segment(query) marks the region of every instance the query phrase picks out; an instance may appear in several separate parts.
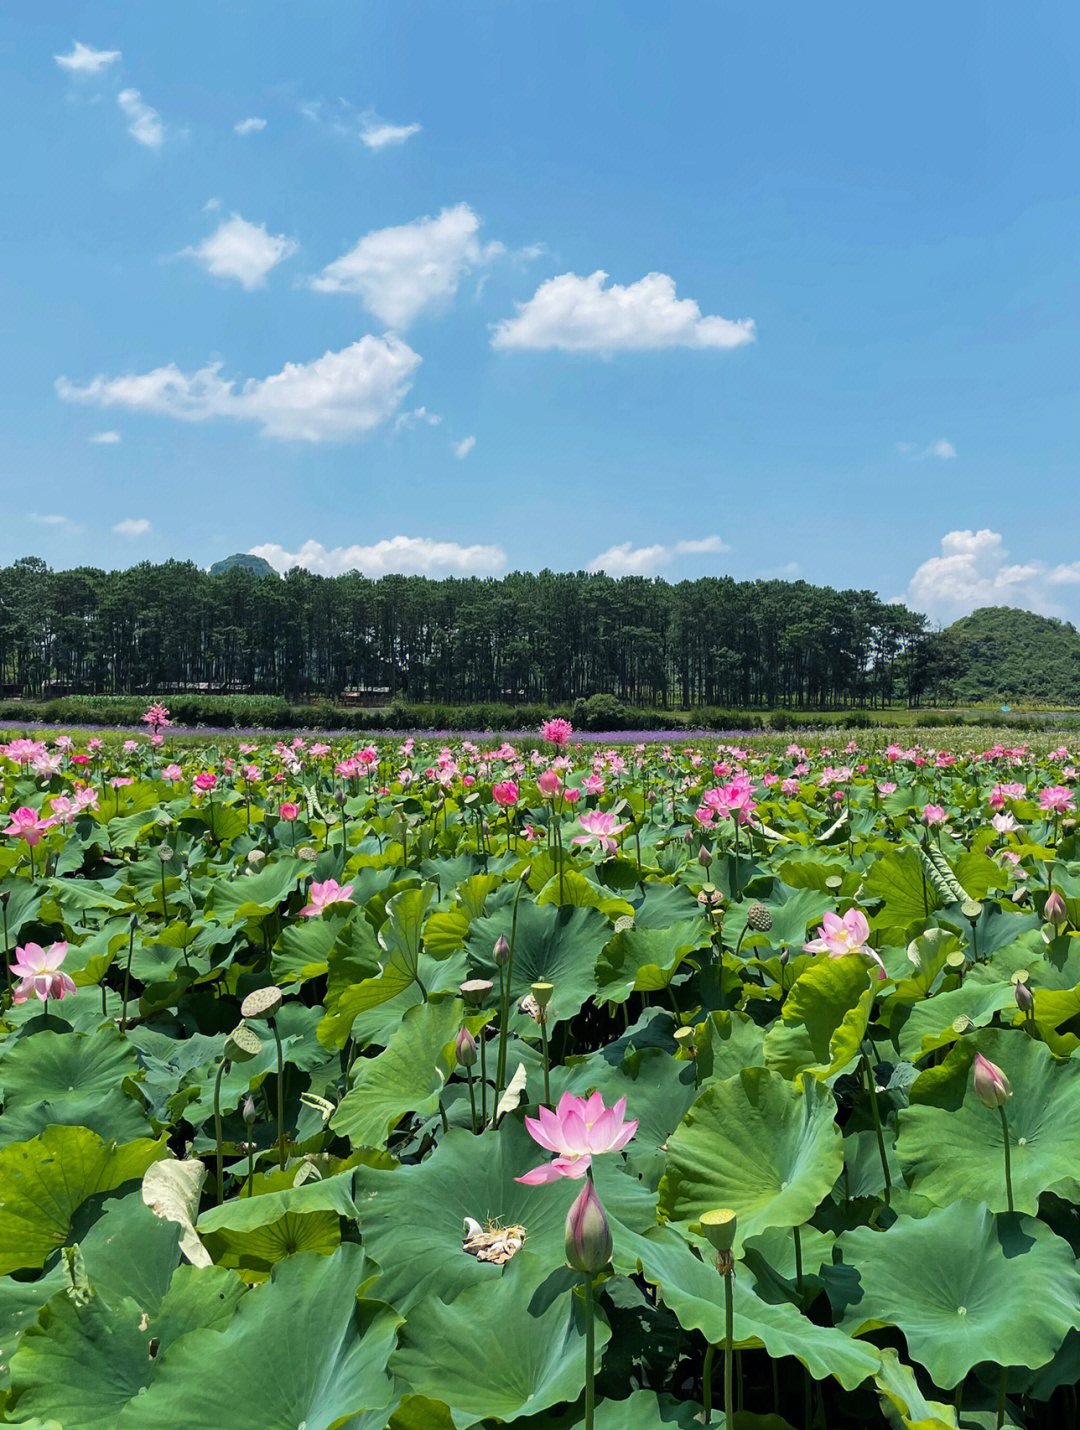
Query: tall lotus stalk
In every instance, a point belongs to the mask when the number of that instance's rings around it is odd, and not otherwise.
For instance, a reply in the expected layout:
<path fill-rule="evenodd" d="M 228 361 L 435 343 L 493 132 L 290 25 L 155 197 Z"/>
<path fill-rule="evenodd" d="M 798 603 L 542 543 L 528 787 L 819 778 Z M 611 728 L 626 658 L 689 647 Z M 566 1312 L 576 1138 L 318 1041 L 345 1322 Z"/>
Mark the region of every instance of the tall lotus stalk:
<path fill-rule="evenodd" d="M 714 1209 L 703 1214 L 700 1221 L 693 1229 L 704 1235 L 716 1253 L 715 1266 L 724 1282 L 724 1396 L 725 1424 L 728 1430 L 733 1430 L 734 1424 L 733 1376 L 734 1366 L 733 1323 L 733 1298 L 734 1258 L 732 1250 L 737 1227 L 737 1214 L 731 1209 Z M 703 1396 L 704 1422 L 710 1425 L 712 1409 L 712 1368 L 715 1348 L 711 1344 L 707 1347 L 703 1373 Z"/>
<path fill-rule="evenodd" d="M 282 1001 L 282 991 L 271 984 L 246 996 L 241 1006 L 241 1014 L 245 1019 L 264 1018 L 269 1025 L 275 1041 L 277 1060 L 277 1141 L 279 1166 L 282 1171 L 285 1167 L 284 1098 L 284 1062 L 282 1045 L 276 1017 Z"/>
<path fill-rule="evenodd" d="M 215 1080 L 213 1096 L 213 1112 L 215 1129 L 217 1182 L 216 1187 L 216 1200 L 219 1205 L 223 1199 L 224 1173 L 223 1136 L 220 1103 L 221 1085 L 224 1076 L 233 1062 L 246 1062 L 257 1056 L 262 1051 L 262 1042 L 254 1032 L 242 1023 L 229 1034 L 225 1041 L 222 1057 Z"/>
<path fill-rule="evenodd" d="M 1012 1089 L 1004 1072 L 980 1053 L 976 1053 L 973 1071 L 973 1084 L 975 1093 L 984 1106 L 999 1113 L 1002 1127 L 1004 1152 L 1004 1169 L 1009 1213 L 1014 1212 L 1014 1204 L 1011 1174 L 1010 1135 L 1005 1107 L 1006 1102 L 1012 1095 Z"/>
<path fill-rule="evenodd" d="M 586 1176 L 584 1187 L 570 1208 L 565 1223 L 565 1249 L 568 1266 L 582 1274 L 585 1306 L 585 1403 L 584 1430 L 593 1430 L 595 1409 L 595 1315 L 594 1280 L 610 1263 L 613 1246 L 609 1223 L 590 1176 Z"/>

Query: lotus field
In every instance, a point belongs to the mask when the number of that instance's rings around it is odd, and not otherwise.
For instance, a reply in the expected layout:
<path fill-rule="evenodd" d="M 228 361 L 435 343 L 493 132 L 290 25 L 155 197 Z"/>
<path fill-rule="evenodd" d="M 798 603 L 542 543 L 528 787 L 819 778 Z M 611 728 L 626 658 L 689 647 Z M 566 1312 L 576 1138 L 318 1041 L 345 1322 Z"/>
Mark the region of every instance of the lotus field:
<path fill-rule="evenodd" d="M 157 705 L 139 741 L 19 737 L 1 748 L 0 905 L 7 971 L 0 1028 L 0 1421 L 45 1430 L 463 1430 L 469 1427 L 908 1427 L 1075 1426 L 1080 1335 L 1080 847 L 1075 820 L 1076 752 L 839 744 L 835 749 L 580 745 L 566 721 L 550 721 L 532 748 L 430 743 L 178 742 Z"/>

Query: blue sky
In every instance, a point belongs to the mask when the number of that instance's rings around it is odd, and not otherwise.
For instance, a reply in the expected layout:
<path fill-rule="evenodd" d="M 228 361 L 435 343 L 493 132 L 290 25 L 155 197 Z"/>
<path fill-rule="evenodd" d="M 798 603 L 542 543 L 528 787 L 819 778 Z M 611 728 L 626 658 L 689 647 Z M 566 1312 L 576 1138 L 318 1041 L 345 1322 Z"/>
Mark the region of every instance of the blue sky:
<path fill-rule="evenodd" d="M 248 548 L 323 570 L 485 572 L 544 566 L 665 575 L 791 575 L 908 598 L 940 619 L 994 601 L 1080 618 L 1080 277 L 1080 120 L 1075 71 L 1080 15 L 1075 4 L 693 4 L 407 0 L 149 4 L 8 0 L 0 16 L 0 475 L 6 500 L 0 560 L 34 552 L 57 566 L 189 557 L 203 564 Z"/>

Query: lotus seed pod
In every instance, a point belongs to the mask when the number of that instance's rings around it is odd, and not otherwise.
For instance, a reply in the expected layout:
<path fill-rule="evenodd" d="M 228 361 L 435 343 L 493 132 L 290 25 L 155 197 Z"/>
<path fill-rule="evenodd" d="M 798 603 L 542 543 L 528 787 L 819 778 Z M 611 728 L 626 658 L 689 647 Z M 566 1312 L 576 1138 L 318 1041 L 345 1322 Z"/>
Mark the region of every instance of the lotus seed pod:
<path fill-rule="evenodd" d="M 694 1044 L 695 1029 L 686 1025 L 677 1029 L 674 1034 L 674 1039 L 678 1050 L 683 1052 L 692 1057 L 697 1053 Z"/>
<path fill-rule="evenodd" d="M 548 1007 L 554 991 L 554 985 L 548 982 L 538 981 L 531 984 L 531 991 L 538 1008 L 542 1011 Z"/>
<path fill-rule="evenodd" d="M 569 1210 L 565 1225 L 565 1246 L 567 1262 L 571 1268 L 589 1276 L 595 1276 L 606 1267 L 610 1260 L 613 1247 L 611 1233 L 607 1218 L 591 1179 L 586 1179 L 582 1190 Z"/>
<path fill-rule="evenodd" d="M 987 1107 L 992 1109 L 1001 1108 L 1012 1094 L 1008 1079 L 1000 1068 L 980 1053 L 976 1053 L 973 1071 L 973 1084 L 975 1092 L 981 1102 Z"/>
<path fill-rule="evenodd" d="M 766 933 L 772 929 L 773 921 L 771 911 L 764 905 L 759 902 L 752 903 L 747 912 L 747 927 L 754 932 Z"/>
<path fill-rule="evenodd" d="M 728 1253 L 733 1246 L 737 1228 L 737 1214 L 733 1209 L 711 1209 L 701 1215 L 700 1221 L 691 1228 L 706 1238 L 717 1253 Z"/>
<path fill-rule="evenodd" d="M 504 936 L 500 936 L 495 943 L 493 950 L 493 958 L 496 964 L 500 967 L 505 966 L 510 957 L 510 947 L 508 942 Z"/>
<path fill-rule="evenodd" d="M 258 848 L 250 850 L 247 856 L 247 863 L 254 868 L 258 868 L 266 859 L 266 852 Z"/>
<path fill-rule="evenodd" d="M 457 1061 L 462 1067 L 469 1068 L 473 1067 L 477 1060 L 477 1048 L 475 1040 L 467 1027 L 463 1024 L 455 1042 L 455 1050 Z"/>
<path fill-rule="evenodd" d="M 484 979 L 473 979 L 462 983 L 459 987 L 459 992 L 464 1002 L 470 1007 L 481 1007 L 494 987 L 492 981 Z"/>
<path fill-rule="evenodd" d="M 241 1014 L 244 1019 L 261 1018 L 269 1019 L 274 1017 L 281 1005 L 283 996 L 280 988 L 271 985 L 254 991 L 246 996 L 241 1005 Z"/>
<path fill-rule="evenodd" d="M 162 864 L 169 863 L 173 856 L 173 851 L 167 844 L 163 843 L 157 847 L 157 856 Z"/>
<path fill-rule="evenodd" d="M 231 1062 L 246 1062 L 257 1056 L 262 1050 L 262 1040 L 246 1024 L 239 1024 L 225 1039 L 224 1057 Z"/>
<path fill-rule="evenodd" d="M 1043 906 L 1043 919 L 1059 929 L 1065 926 L 1068 922 L 1068 913 L 1064 900 L 1057 889 L 1052 889 Z"/>

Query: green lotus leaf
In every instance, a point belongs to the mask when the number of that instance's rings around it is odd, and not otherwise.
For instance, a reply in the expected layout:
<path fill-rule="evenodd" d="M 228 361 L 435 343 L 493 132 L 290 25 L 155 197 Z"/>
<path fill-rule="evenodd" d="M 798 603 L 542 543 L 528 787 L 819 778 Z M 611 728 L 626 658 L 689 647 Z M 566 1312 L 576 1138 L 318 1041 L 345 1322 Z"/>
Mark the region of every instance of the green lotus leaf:
<path fill-rule="evenodd" d="M 375 1058 L 359 1060 L 354 1068 L 353 1084 L 331 1119 L 331 1126 L 357 1146 L 384 1147 L 389 1134 L 407 1112 L 428 1113 L 435 1111 L 443 1088 L 456 1063 L 452 1043 L 463 1022 L 464 1010 L 461 1000 L 449 999 L 439 1003 L 424 1003 L 408 1010 L 384 1051 Z"/>
<path fill-rule="evenodd" d="M 496 1276 L 489 1285 L 466 1288 L 450 1303 L 429 1294 L 411 1310 L 402 1329 L 400 1346 L 390 1359 L 389 1370 L 415 1393 L 442 1400 L 450 1407 L 457 1430 L 464 1430 L 490 1417 L 505 1421 L 577 1398 L 584 1386 L 585 1310 L 577 1291 L 582 1279 L 564 1268 L 563 1272 L 555 1271 L 548 1284 L 531 1292 L 516 1278 Z M 595 1327 L 597 1368 L 611 1332 L 600 1312 Z"/>
<path fill-rule="evenodd" d="M 667 988 L 682 963 L 696 950 L 710 945 L 710 932 L 706 921 L 699 916 L 662 928 L 630 928 L 615 934 L 606 945 L 596 964 L 597 1001 L 615 1004 L 624 1003 L 632 992 L 655 992 Z"/>
<path fill-rule="evenodd" d="M 258 1194 L 258 1179 L 256 1179 L 256 1195 L 236 1197 L 204 1212 L 198 1219 L 199 1234 L 221 1231 L 244 1233 L 266 1226 L 287 1215 L 304 1215 L 317 1212 L 331 1212 L 336 1216 L 356 1217 L 356 1206 L 353 1195 L 353 1174 L 350 1161 L 350 1170 L 306 1181 L 297 1186 L 289 1185 Z M 289 1169 L 286 1175 L 293 1176 L 293 1170 Z"/>
<path fill-rule="evenodd" d="M 0 1206 L 0 1274 L 23 1268 L 42 1266 L 46 1258 L 69 1239 L 73 1214 L 89 1196 L 114 1189 L 143 1175 L 151 1163 L 167 1155 L 165 1140 L 141 1139 L 120 1145 L 106 1141 L 84 1127 L 52 1126 L 36 1138 L 0 1149 L 0 1186 L 3 1190 Z"/>
<path fill-rule="evenodd" d="M 875 995 L 871 975 L 865 960 L 857 955 L 838 959 L 817 959 L 795 980 L 784 1002 L 781 1022 L 774 1023 L 765 1038 L 763 1052 L 766 1065 L 790 1079 L 804 1071 L 811 1071 L 817 1078 L 826 1079 L 848 1067 L 858 1055 L 866 1031 Z"/>
<path fill-rule="evenodd" d="M 598 958 L 611 935 L 611 924 L 594 908 L 535 904 L 523 898 L 519 903 L 515 950 L 510 983 L 511 998 L 516 1002 L 527 994 L 534 981 L 552 982 L 554 989 L 549 1010 L 552 1022 L 575 1016 L 596 990 L 596 967 Z M 511 938 L 512 910 L 507 905 L 491 916 L 474 921 L 466 941 L 466 950 L 478 976 L 491 978 L 498 987 L 498 972 L 491 955 L 498 937 Z"/>
<path fill-rule="evenodd" d="M 29 1140 L 51 1125 L 81 1126 L 117 1142 L 132 1141 L 151 1132 L 149 1123 L 139 1104 L 122 1090 L 123 1079 L 137 1077 L 140 1071 L 137 1056 L 114 1025 L 106 1025 L 91 1034 L 45 1030 L 4 1043 L 0 1061 L 0 1084 L 3 1090 L 4 1111 L 0 1123 L 0 1146 Z"/>
<path fill-rule="evenodd" d="M 708 1085 L 669 1139 L 667 1161 L 659 1195 L 660 1214 L 670 1220 L 685 1223 L 718 1206 L 736 1210 L 740 1241 L 772 1226 L 797 1226 L 808 1220 L 842 1173 L 842 1137 L 835 1120 L 836 1104 L 832 1093 L 816 1079 L 801 1087 L 764 1068 L 750 1068 L 726 1081 Z"/>
<path fill-rule="evenodd" d="M 243 1231 L 226 1228 L 208 1235 L 207 1244 L 216 1264 L 236 1269 L 248 1283 L 263 1280 L 277 1263 L 304 1251 L 330 1256 L 341 1243 L 340 1219 L 336 1213 L 328 1211 L 316 1211 L 305 1213 L 287 1213 L 274 1221 Z"/>
<path fill-rule="evenodd" d="M 777 883 L 774 893 L 759 901 L 746 899 L 730 908 L 724 918 L 725 941 L 733 946 L 746 927 L 747 916 L 754 902 L 762 902 L 772 915 L 772 926 L 767 933 L 748 933 L 743 939 L 743 949 L 749 952 L 758 942 L 780 950 L 787 946 L 800 947 L 807 939 L 809 928 L 820 920 L 823 913 L 834 905 L 832 895 L 814 887 L 789 888 Z"/>
<path fill-rule="evenodd" d="M 884 1233 L 863 1226 L 842 1234 L 836 1244 L 846 1273 L 841 1289 L 830 1292 L 842 1314 L 840 1325 L 855 1336 L 879 1326 L 896 1326 L 905 1335 L 910 1356 L 926 1368 L 937 1387 L 951 1391 L 975 1365 L 984 1362 L 1035 1369 L 1050 1361 L 1071 1329 L 1080 1328 L 1080 1273 L 1070 1246 L 1040 1222 L 1023 1215 L 997 1217 L 984 1205 L 958 1201 L 918 1219 L 903 1215 Z"/>
<path fill-rule="evenodd" d="M 897 1429 L 910 1430 L 955 1430 L 957 1419 L 955 1407 L 946 1403 L 927 1400 L 920 1388 L 913 1369 L 902 1361 L 894 1349 L 888 1346 L 881 1351 L 881 1368 L 875 1377 L 883 1409 Z"/>
<path fill-rule="evenodd" d="M 1056 1059 L 1045 1045 L 1018 1031 L 988 1030 L 977 1037 L 978 1050 L 1003 1069 L 1014 1090 L 1005 1107 L 1010 1139 L 1011 1176 L 1016 1210 L 1036 1214 L 1040 1193 L 1050 1190 L 1072 1202 L 1080 1202 L 1080 1145 L 1075 1134 L 1080 1117 L 1080 1061 Z M 1008 1210 L 1004 1165 L 1004 1134 L 999 1111 L 986 1108 L 979 1100 L 968 1075 L 962 1104 L 954 1110 L 932 1105 L 913 1105 L 899 1112 L 896 1152 L 911 1189 L 942 1207 L 958 1198 L 985 1201 L 995 1213 Z"/>
<path fill-rule="evenodd" d="M 875 860 L 864 883 L 865 898 L 884 900 L 884 910 L 873 921 L 884 926 L 904 926 L 923 919 L 941 907 L 941 900 L 934 886 L 926 876 L 922 859 L 917 849 L 908 847 Z"/>
<path fill-rule="evenodd" d="M 191 1423 L 194 1406 L 202 1423 L 231 1430 L 258 1430 L 305 1425 L 306 1430 L 332 1430 L 352 1415 L 389 1408 L 394 1390 L 384 1368 L 396 1340 L 399 1318 L 383 1303 L 358 1297 L 357 1290 L 371 1276 L 360 1247 L 345 1243 L 328 1256 L 304 1252 L 276 1265 L 269 1282 L 243 1297 L 235 1315 L 224 1328 L 196 1330 L 182 1337 L 160 1355 L 151 1384 L 140 1398 L 121 1413 L 116 1430 L 172 1430 Z"/>
<path fill-rule="evenodd" d="M 696 1026 L 694 1040 L 698 1073 L 700 1081 L 728 1079 L 748 1066 L 764 1066 L 763 1041 L 765 1031 L 744 1012 L 716 1011 Z"/>
<path fill-rule="evenodd" d="M 954 1020 L 967 1019 L 976 1027 L 987 1026 L 996 1014 L 1007 1008 L 1015 1008 L 1013 986 L 1008 982 L 981 983 L 976 976 L 968 976 L 960 988 L 947 992 L 942 992 L 914 1006 L 898 1032 L 898 1046 L 901 1057 L 913 1062 L 939 1048 L 953 1043 L 961 1035 L 954 1025 Z"/>

